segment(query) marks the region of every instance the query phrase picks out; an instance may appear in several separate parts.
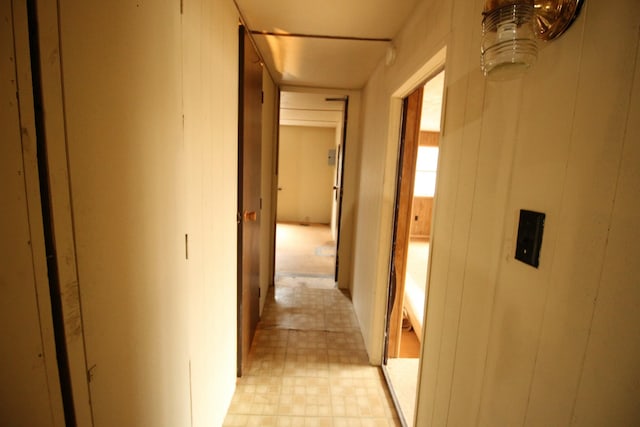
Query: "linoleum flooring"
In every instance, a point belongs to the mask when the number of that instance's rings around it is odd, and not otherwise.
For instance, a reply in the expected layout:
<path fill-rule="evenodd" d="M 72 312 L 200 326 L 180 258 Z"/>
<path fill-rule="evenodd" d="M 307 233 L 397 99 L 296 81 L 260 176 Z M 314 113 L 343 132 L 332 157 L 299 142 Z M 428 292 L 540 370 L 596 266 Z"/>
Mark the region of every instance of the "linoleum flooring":
<path fill-rule="evenodd" d="M 349 295 L 336 287 L 332 277 L 316 273 L 309 275 L 289 273 L 305 273 L 300 270 L 276 276 L 276 283 L 269 293 L 254 339 L 245 375 L 238 379 L 236 391 L 223 426 L 273 426 L 338 427 L 401 426 L 379 367 L 370 365 L 358 322 Z M 326 242 L 319 241 L 321 247 Z"/>

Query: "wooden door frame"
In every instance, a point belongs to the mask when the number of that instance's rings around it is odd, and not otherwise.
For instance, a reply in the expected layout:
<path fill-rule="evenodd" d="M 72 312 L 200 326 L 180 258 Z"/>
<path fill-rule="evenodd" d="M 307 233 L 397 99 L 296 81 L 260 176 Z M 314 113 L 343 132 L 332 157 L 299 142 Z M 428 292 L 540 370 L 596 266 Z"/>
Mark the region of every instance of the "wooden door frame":
<path fill-rule="evenodd" d="M 336 238 L 335 261 L 334 281 L 338 282 L 339 270 L 339 253 L 341 237 L 341 229 L 342 209 L 344 190 L 344 171 L 346 150 L 346 146 L 348 119 L 349 97 L 347 94 L 344 98 L 343 113 L 343 120 L 341 140 L 337 157 L 338 163 L 336 173 L 337 179 L 334 188 L 337 192 L 336 196 L 338 200 L 337 204 L 336 227 Z"/>
<path fill-rule="evenodd" d="M 423 86 L 419 86 L 403 100 L 401 140 L 399 149 L 398 164 L 398 171 L 396 185 L 396 195 L 391 255 L 389 294 L 387 312 L 385 352 L 383 356 L 385 364 L 388 357 L 395 358 L 399 356 L 401 339 L 407 255 L 410 235 L 415 175 L 420 132 L 420 120 L 423 92 Z"/>
<path fill-rule="evenodd" d="M 376 304 L 375 313 L 375 322 L 381 332 L 376 338 L 372 360 L 382 364 L 383 372 L 386 368 L 386 359 L 388 344 L 388 319 L 389 291 L 392 277 L 391 264 L 391 258 L 395 202 L 385 203 L 382 209 L 383 220 L 380 230 L 384 239 L 381 243 L 377 265 L 386 267 L 376 277 L 376 291 L 386 296 Z M 417 87 L 422 86 L 429 80 L 446 68 L 447 46 L 442 46 L 438 51 L 412 74 L 391 93 L 389 100 L 389 133 L 386 146 L 388 151 L 398 153 L 400 146 L 402 123 L 402 113 L 403 99 L 413 92 Z M 398 176 L 398 158 L 393 156 L 387 156 L 383 172 L 392 176 Z M 434 219 L 431 242 L 434 247 L 430 250 L 431 256 L 435 252 L 435 243 L 437 223 Z M 394 182 L 383 189 L 390 199 L 394 197 L 395 190 Z M 443 94 L 443 120 L 446 106 L 447 91 L 445 82 L 445 90 Z M 425 324 L 428 320 L 428 306 L 426 306 L 424 316 Z M 434 257 L 430 256 L 429 265 Z"/>

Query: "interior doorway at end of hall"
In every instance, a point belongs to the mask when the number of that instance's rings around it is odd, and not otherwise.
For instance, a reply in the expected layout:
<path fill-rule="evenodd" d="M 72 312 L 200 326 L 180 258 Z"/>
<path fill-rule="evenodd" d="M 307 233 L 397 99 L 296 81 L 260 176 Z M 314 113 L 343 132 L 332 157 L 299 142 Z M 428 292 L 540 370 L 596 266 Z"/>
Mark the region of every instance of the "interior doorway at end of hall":
<path fill-rule="evenodd" d="M 392 264 L 390 277 L 384 362 L 383 368 L 402 416 L 404 425 L 414 425 L 415 409 L 425 310 L 428 296 L 428 272 L 431 237 L 432 214 L 434 205 L 439 149 L 440 129 L 443 99 L 444 79 L 445 74 L 443 69 L 403 100 L 402 132 L 398 160 L 398 172 L 396 184 L 396 201 L 394 217 L 394 229 L 391 259 Z"/>
<path fill-rule="evenodd" d="M 275 280 L 276 286 L 335 287 L 337 274 L 340 213 L 342 194 L 342 177 L 344 154 L 344 135 L 346 127 L 346 110 L 348 98 L 325 94 L 281 91 L 277 174 L 278 178 L 276 225 L 276 241 Z"/>

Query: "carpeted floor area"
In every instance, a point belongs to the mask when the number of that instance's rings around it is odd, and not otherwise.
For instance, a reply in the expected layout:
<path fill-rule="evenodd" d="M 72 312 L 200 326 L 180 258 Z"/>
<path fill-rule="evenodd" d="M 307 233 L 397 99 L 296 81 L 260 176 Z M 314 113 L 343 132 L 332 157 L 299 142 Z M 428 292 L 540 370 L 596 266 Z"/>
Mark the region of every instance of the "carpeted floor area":
<path fill-rule="evenodd" d="M 409 426 L 413 426 L 415 414 L 415 407 L 417 380 L 418 380 L 419 358 L 396 358 L 394 359 L 389 359 L 387 365 L 387 372 L 393 385 L 393 388 L 401 408 L 405 420 Z"/>
<path fill-rule="evenodd" d="M 275 263 L 276 279 L 289 276 L 322 277 L 333 277 L 335 268 L 335 242 L 332 238 L 330 227 L 326 225 L 303 225 L 278 223 L 276 227 L 276 259 Z"/>

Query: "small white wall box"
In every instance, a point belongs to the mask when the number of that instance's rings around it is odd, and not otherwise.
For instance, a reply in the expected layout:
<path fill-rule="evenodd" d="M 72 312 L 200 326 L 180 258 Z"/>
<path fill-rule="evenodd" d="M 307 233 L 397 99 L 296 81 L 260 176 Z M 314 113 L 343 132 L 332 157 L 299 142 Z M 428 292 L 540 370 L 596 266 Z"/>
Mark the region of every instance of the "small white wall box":
<path fill-rule="evenodd" d="M 334 166 L 336 163 L 336 149 L 331 149 L 329 150 L 328 151 L 328 165 L 330 166 Z"/>

